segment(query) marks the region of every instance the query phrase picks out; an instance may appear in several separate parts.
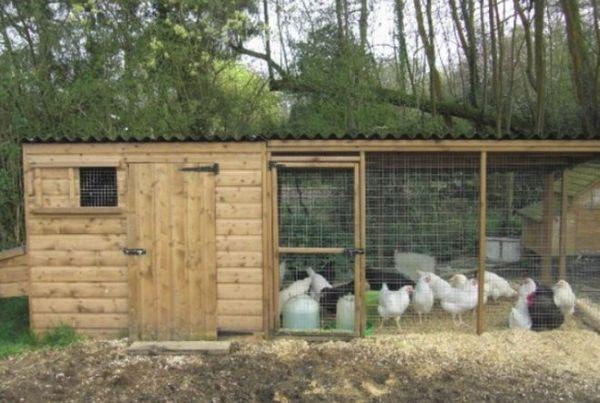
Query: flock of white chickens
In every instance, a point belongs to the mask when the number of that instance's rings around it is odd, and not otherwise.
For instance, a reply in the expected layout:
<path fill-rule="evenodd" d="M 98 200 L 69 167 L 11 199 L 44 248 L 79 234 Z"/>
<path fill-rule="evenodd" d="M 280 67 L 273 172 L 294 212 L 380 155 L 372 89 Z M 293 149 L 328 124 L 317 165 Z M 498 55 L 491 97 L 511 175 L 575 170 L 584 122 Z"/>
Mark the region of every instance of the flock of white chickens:
<path fill-rule="evenodd" d="M 476 278 L 469 279 L 462 274 L 454 274 L 448 282 L 432 272 L 418 272 L 419 277 L 415 287 L 408 285 L 402 287 L 396 291 L 391 291 L 385 283 L 379 294 L 379 302 L 377 310 L 381 319 L 380 324 L 380 329 L 388 319 L 394 319 L 397 326 L 400 330 L 400 319 L 411 304 L 419 317 L 419 322 L 422 322 L 422 316 L 431 312 L 435 301 L 438 300 L 442 309 L 451 314 L 455 325 L 463 324 L 462 314 L 475 310 L 478 303 L 478 283 Z M 519 296 L 516 305 L 509 314 L 509 328 L 531 329 L 533 321 L 530 309 L 533 297 L 538 288 L 535 282 L 529 278 L 525 279 L 516 292 L 508 281 L 495 273 L 486 270 L 484 280 L 484 303 L 490 298 L 496 301 L 501 298 L 512 298 Z M 561 280 L 552 288 L 553 296 L 552 304 L 565 316 L 573 314 L 576 298 L 570 285 L 565 280 Z"/>
<path fill-rule="evenodd" d="M 435 302 L 438 301 L 442 309 L 450 314 L 455 325 L 464 324 L 462 315 L 470 311 L 474 311 L 478 303 L 478 283 L 476 278 L 468 279 L 464 274 L 455 274 L 447 281 L 432 272 L 426 271 L 418 271 L 416 285 L 406 285 L 396 290 L 390 290 L 387 284 L 383 283 L 379 295 L 377 311 L 380 317 L 380 329 L 389 318 L 394 320 L 400 330 L 400 319 L 411 305 L 418 316 L 421 324 L 424 316 L 431 312 Z M 485 271 L 484 304 L 490 297 L 494 302 L 502 298 L 513 299 L 517 297 L 516 305 L 511 309 L 508 320 L 509 328 L 536 329 L 530 310 L 538 308 L 543 301 L 541 295 L 534 308 L 532 304 L 536 293 L 542 288 L 537 286 L 534 280 L 526 278 L 516 291 L 507 280 L 493 272 Z M 333 287 L 326 278 L 309 267 L 306 271 L 307 277 L 296 281 L 281 291 L 279 295 L 279 312 L 281 315 L 283 306 L 294 297 L 307 294 L 319 302 L 323 290 Z M 576 298 L 570 285 L 565 280 L 560 280 L 552 288 L 551 308 L 559 310 L 563 316 L 573 315 Z"/>

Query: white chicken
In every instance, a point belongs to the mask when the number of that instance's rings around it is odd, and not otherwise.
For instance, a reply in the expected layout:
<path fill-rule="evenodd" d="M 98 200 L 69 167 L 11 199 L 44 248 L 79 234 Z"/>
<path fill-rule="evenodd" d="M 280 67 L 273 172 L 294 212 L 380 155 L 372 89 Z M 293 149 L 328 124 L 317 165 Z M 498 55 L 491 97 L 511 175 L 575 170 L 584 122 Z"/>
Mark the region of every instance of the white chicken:
<path fill-rule="evenodd" d="M 528 278 L 523 281 L 523 282 L 519 288 L 518 293 L 518 300 L 514 308 L 512 308 L 509 317 L 509 329 L 531 329 L 532 323 L 528 307 L 528 296 L 536 291 L 536 284 L 532 279 Z"/>
<path fill-rule="evenodd" d="M 470 280 L 464 275 L 459 273 L 454 275 L 449 279 L 449 281 L 450 285 L 454 288 L 464 288 L 464 287 Z M 486 304 L 488 299 L 488 292 L 486 284 L 484 284 L 484 290 L 483 303 Z M 477 282 L 477 279 L 473 279 L 473 280 Z"/>
<path fill-rule="evenodd" d="M 468 282 L 468 278 L 464 275 L 459 273 L 458 274 L 454 274 L 449 280 L 449 284 L 454 288 L 461 288 L 465 286 Z"/>
<path fill-rule="evenodd" d="M 422 315 L 431 312 L 434 300 L 434 295 L 430 285 L 431 281 L 431 277 L 430 273 L 419 272 L 419 279 L 416 284 L 413 296 L 413 305 L 419 317 L 419 322 L 422 323 Z"/>
<path fill-rule="evenodd" d="M 575 305 L 576 301 L 576 297 L 569 283 L 564 280 L 560 280 L 552 287 L 553 293 L 553 299 L 555 304 L 561 311 L 565 316 L 574 314 Z"/>
<path fill-rule="evenodd" d="M 310 266 L 306 271 L 311 280 L 310 287 L 310 296 L 314 298 L 318 302 L 319 302 L 322 290 L 325 288 L 332 288 L 332 286 L 325 278 L 325 277 L 320 274 L 315 272 Z"/>
<path fill-rule="evenodd" d="M 462 314 L 474 309 L 477 305 L 478 295 L 478 285 L 476 279 L 467 280 L 467 283 L 457 288 L 452 288 L 452 290 L 444 295 L 441 300 L 441 305 L 443 309 L 451 314 L 455 325 L 464 323 L 462 319 Z M 455 320 L 458 316 L 458 322 Z"/>
<path fill-rule="evenodd" d="M 490 297 L 496 302 L 500 298 L 504 297 L 507 298 L 512 298 L 516 296 L 517 292 L 513 289 L 508 281 L 502 277 L 492 272 L 487 271 L 484 273 L 485 289 L 489 297 Z"/>
<path fill-rule="evenodd" d="M 452 291 L 452 286 L 446 281 L 437 275 L 433 273 L 428 273 L 431 279 L 430 286 L 432 290 L 434 295 L 434 299 L 441 300 L 444 296 Z M 423 271 L 418 273 L 424 273 Z"/>
<path fill-rule="evenodd" d="M 284 306 L 287 301 L 292 298 L 299 295 L 306 294 L 309 290 L 312 281 L 311 277 L 307 277 L 303 279 L 296 281 L 280 292 L 279 297 L 279 314 L 281 315 Z"/>
<path fill-rule="evenodd" d="M 419 279 L 419 271 L 434 272 L 436 264 L 435 258 L 428 255 L 418 253 L 406 252 L 402 252 L 399 250 L 394 250 L 394 268 L 401 274 L 407 277 L 411 280 L 415 282 Z"/>
<path fill-rule="evenodd" d="M 379 302 L 377 310 L 381 318 L 380 327 L 381 329 L 383 327 L 384 323 L 387 319 L 394 318 L 397 328 L 400 329 L 400 319 L 410 304 L 410 295 L 413 291 L 413 287 L 409 285 L 403 287 L 396 291 L 390 291 L 386 283 L 383 284 L 379 294 Z"/>

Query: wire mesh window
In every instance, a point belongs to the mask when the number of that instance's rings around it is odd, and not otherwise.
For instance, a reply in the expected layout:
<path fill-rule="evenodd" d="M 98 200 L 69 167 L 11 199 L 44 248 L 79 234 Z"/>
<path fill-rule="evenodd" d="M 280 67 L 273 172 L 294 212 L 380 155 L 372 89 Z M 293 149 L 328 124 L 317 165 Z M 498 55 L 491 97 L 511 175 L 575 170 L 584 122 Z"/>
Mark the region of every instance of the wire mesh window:
<path fill-rule="evenodd" d="M 118 205 L 117 177 L 116 168 L 109 167 L 93 168 L 80 168 L 79 172 L 80 182 L 80 205 L 83 207 L 110 207 Z"/>
<path fill-rule="evenodd" d="M 354 173 L 353 169 L 285 168 L 278 168 L 279 246 L 294 247 L 350 247 L 354 245 Z"/>
<path fill-rule="evenodd" d="M 355 306 L 354 295 L 354 258 L 345 254 L 280 254 L 280 280 L 281 286 L 279 306 L 282 317 L 281 328 L 286 329 L 354 331 L 354 310 Z"/>
<path fill-rule="evenodd" d="M 354 297 L 355 283 L 354 279 L 355 261 L 353 256 L 341 253 L 342 249 L 355 247 L 355 209 L 354 168 L 291 168 L 279 167 L 278 172 L 278 202 L 279 246 L 297 250 L 292 253 L 280 253 L 280 266 L 279 313 L 281 317 L 281 328 L 287 330 L 302 330 L 311 331 L 328 330 L 346 332 L 353 332 L 355 303 Z M 325 250 L 307 254 L 302 248 L 338 248 L 338 254 Z"/>

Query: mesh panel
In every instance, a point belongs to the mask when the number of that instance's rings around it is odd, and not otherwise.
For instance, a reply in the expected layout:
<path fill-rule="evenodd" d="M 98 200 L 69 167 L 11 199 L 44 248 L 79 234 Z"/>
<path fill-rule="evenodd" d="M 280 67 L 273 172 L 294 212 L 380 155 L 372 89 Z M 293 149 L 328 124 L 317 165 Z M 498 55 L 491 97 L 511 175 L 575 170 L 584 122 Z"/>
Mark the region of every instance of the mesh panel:
<path fill-rule="evenodd" d="M 479 255 L 480 155 L 465 153 L 366 153 L 366 275 L 369 289 L 366 293 L 367 334 L 440 331 L 474 332 L 479 288 L 476 280 Z M 600 157 L 594 156 L 488 153 L 487 198 L 484 312 L 486 331 L 526 326 L 535 330 L 584 327 L 591 317 L 600 318 Z M 280 246 L 350 248 L 354 241 L 353 174 L 351 170 L 307 169 L 283 169 L 278 169 Z M 282 291 L 306 277 L 306 268 L 311 267 L 341 292 L 319 302 L 318 328 L 323 329 L 337 328 L 337 301 L 353 291 L 354 258 L 344 254 L 336 255 L 287 253 L 282 255 Z M 562 193 L 563 172 L 568 177 L 565 198 Z M 428 290 L 433 294 L 433 303 L 428 304 Z M 419 271 L 435 273 L 422 275 Z"/>
<path fill-rule="evenodd" d="M 354 245 L 354 207 L 353 194 L 354 178 L 353 171 L 348 169 L 294 169 L 279 168 L 278 173 L 280 246 L 291 247 L 350 247 Z"/>
<path fill-rule="evenodd" d="M 354 169 L 306 168 L 278 168 L 278 179 L 279 246 L 290 248 L 345 248 L 354 247 L 355 240 L 354 203 Z M 354 258 L 346 254 L 332 254 L 320 252 L 312 254 L 300 253 L 281 253 L 280 258 L 280 292 L 281 328 L 289 330 L 318 330 L 353 331 L 352 319 L 354 312 Z M 338 302 L 346 305 L 342 312 L 337 312 Z M 310 267 L 314 272 L 311 279 L 307 271 Z"/>
<path fill-rule="evenodd" d="M 116 168 L 80 168 L 80 202 L 82 207 L 109 207 L 118 205 L 117 187 Z"/>
<path fill-rule="evenodd" d="M 439 301 L 432 306 L 425 301 L 425 312 L 420 318 L 430 319 L 421 323 L 414 301 L 418 271 L 434 271 L 446 280 L 460 272 L 472 278 L 477 265 L 479 230 L 478 216 L 479 200 L 479 155 L 440 154 L 370 153 L 367 156 L 366 186 L 367 236 L 366 276 L 371 290 L 367 292 L 367 315 L 368 333 L 378 333 L 397 330 L 399 324 L 403 330 L 437 330 L 453 328 L 452 317 L 440 307 Z M 466 321 L 472 321 L 471 315 L 462 315 Z M 381 291 L 384 283 L 390 291 Z M 388 302 L 379 301 L 384 294 Z M 383 319 L 386 326 L 380 328 Z"/>
<path fill-rule="evenodd" d="M 509 325 L 518 327 L 529 324 L 535 329 L 569 328 L 581 326 L 581 321 L 571 311 L 575 304 L 574 297 L 589 305 L 590 309 L 600 315 L 600 241 L 600 205 L 594 203 L 593 199 L 600 186 L 600 160 L 558 156 L 552 158 L 542 155 L 494 155 L 488 161 L 488 203 L 486 255 L 488 277 L 486 283 L 489 297 L 486 309 L 486 324 L 488 329 L 505 328 Z M 562 184 L 563 172 L 567 172 L 566 217 L 561 220 Z M 503 291 L 508 285 L 523 291 L 507 303 Z M 536 289 L 534 301 L 526 301 L 527 284 L 533 286 L 528 279 L 534 280 Z M 564 242 L 564 258 L 561 259 L 561 246 Z"/>

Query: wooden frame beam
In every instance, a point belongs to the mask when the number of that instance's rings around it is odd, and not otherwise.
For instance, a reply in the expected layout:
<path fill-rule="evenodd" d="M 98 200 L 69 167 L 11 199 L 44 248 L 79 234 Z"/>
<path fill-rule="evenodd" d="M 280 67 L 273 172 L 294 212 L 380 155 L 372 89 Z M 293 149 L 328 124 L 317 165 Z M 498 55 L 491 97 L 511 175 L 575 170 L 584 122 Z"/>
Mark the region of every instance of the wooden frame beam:
<path fill-rule="evenodd" d="M 600 140 L 270 140 L 266 143 L 270 150 L 276 152 L 347 152 L 351 151 L 390 152 L 509 152 L 534 153 L 548 152 L 559 153 L 587 153 L 600 152 Z"/>
<path fill-rule="evenodd" d="M 559 244 L 559 279 L 567 280 L 567 275 L 566 259 L 567 249 L 568 223 L 567 221 L 568 213 L 568 197 L 569 175 L 569 171 L 566 169 L 562 171 L 561 182 L 561 202 L 560 211 Z"/>
<path fill-rule="evenodd" d="M 484 296 L 486 260 L 487 215 L 487 154 L 484 150 L 480 155 L 480 181 L 479 185 L 480 189 L 479 194 L 479 236 L 478 277 L 478 294 L 477 313 L 476 330 L 479 335 L 484 332 L 485 322 Z"/>
<path fill-rule="evenodd" d="M 544 179 L 543 206 L 541 239 L 542 243 L 541 266 L 541 274 L 540 279 L 543 284 L 548 285 L 552 284 L 552 249 L 554 214 L 555 214 L 554 207 L 554 172 L 545 174 Z"/>

